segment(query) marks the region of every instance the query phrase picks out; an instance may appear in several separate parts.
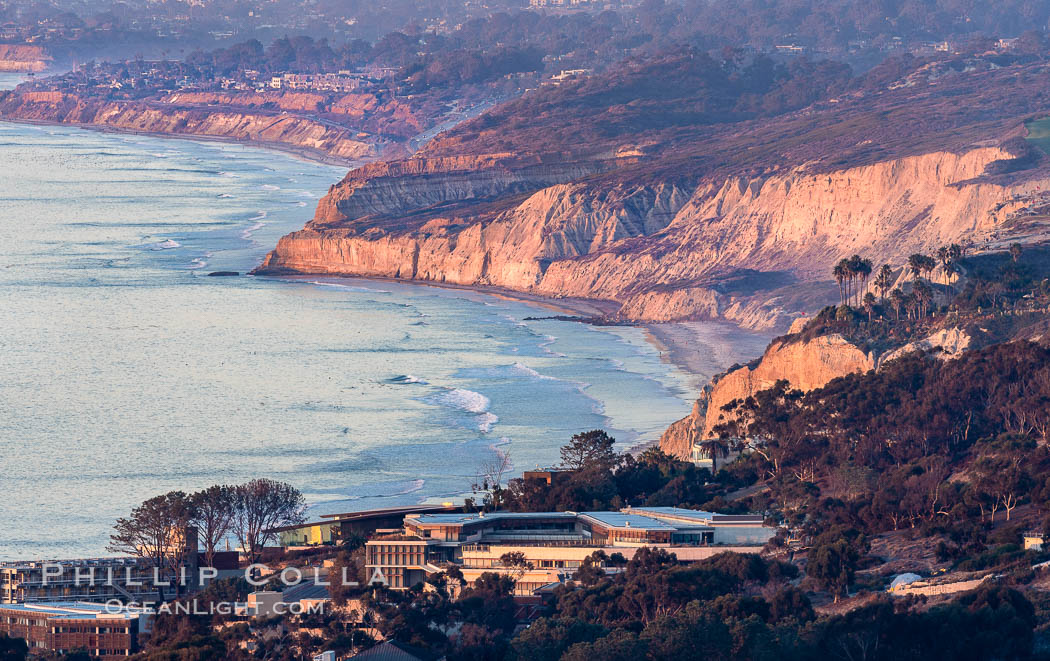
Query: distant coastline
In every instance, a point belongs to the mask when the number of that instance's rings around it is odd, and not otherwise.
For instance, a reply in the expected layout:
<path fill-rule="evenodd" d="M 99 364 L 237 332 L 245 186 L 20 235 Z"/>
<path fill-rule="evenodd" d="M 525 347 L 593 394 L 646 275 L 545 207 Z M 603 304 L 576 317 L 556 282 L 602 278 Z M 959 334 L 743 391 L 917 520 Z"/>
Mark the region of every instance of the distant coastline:
<path fill-rule="evenodd" d="M 42 126 L 60 126 L 120 135 L 133 135 L 157 138 L 219 143 L 237 145 L 278 152 L 309 162 L 353 169 L 367 163 L 371 159 L 353 160 L 336 157 L 321 150 L 272 141 L 248 140 L 216 135 L 146 131 L 122 128 L 93 123 L 54 121 L 4 116 L 0 116 L 0 122 Z"/>
<path fill-rule="evenodd" d="M 139 131 L 97 124 L 0 117 L 0 122 L 46 126 L 63 126 L 114 134 L 140 135 L 145 137 L 231 144 L 277 152 L 310 162 L 336 166 L 344 166 L 352 170 L 368 161 L 350 161 L 330 156 L 319 150 L 282 143 L 238 139 L 220 136 Z M 339 279 L 353 279 L 397 282 L 406 284 L 473 291 L 501 298 L 535 304 L 558 314 L 586 317 L 600 317 L 616 312 L 621 306 L 616 301 L 576 298 L 555 298 L 494 286 L 470 285 L 366 276 L 346 276 Z M 630 324 L 645 329 L 647 338 L 665 360 L 688 374 L 705 378 L 710 376 L 709 359 L 698 351 L 687 322 L 667 322 L 663 323 L 636 323 Z M 287 280 L 317 279 L 317 275 L 296 276 L 266 276 Z M 727 327 L 739 328 L 733 324 L 726 322 Z"/>

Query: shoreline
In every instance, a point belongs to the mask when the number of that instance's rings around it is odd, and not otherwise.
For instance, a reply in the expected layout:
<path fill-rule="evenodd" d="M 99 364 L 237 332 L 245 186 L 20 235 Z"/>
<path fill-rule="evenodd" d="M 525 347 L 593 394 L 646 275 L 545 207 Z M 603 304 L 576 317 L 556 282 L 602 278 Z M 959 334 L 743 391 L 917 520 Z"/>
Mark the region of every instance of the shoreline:
<path fill-rule="evenodd" d="M 730 365 L 726 354 L 734 349 L 745 355 L 744 361 L 760 355 L 773 335 L 745 330 L 730 322 L 714 320 L 696 320 L 692 321 L 638 323 L 624 324 L 642 330 L 645 341 L 652 347 L 661 361 L 673 365 L 690 378 L 690 385 L 698 398 L 702 389 L 712 378 Z M 383 282 L 477 293 L 505 300 L 525 303 L 570 316 L 593 317 L 615 312 L 621 307 L 616 301 L 575 298 L 556 298 L 485 285 L 464 285 L 383 277 L 313 274 L 291 275 L 263 275 L 253 276 L 293 282 L 340 281 Z M 636 457 L 648 449 L 659 446 L 659 438 L 635 442 L 626 448 L 626 452 Z M 723 347 L 713 347 L 710 342 L 714 334 L 722 340 Z M 564 323 L 589 323 L 584 320 L 578 321 L 565 320 Z M 669 427 L 678 420 L 668 420 L 665 427 Z"/>
<path fill-rule="evenodd" d="M 463 285 L 452 283 L 373 276 L 318 274 L 260 274 L 253 277 L 292 281 L 327 279 L 338 280 L 355 280 L 371 282 L 385 282 L 442 289 L 475 292 L 506 300 L 531 303 L 557 313 L 571 316 L 594 317 L 614 312 L 620 308 L 620 304 L 612 300 L 574 298 L 570 297 L 558 298 L 533 294 L 496 286 L 484 285 Z M 644 324 L 624 324 L 641 327 Z M 570 323 L 586 323 L 584 322 L 566 322 Z"/>
<path fill-rule="evenodd" d="M 603 317 L 620 310 L 620 304 L 611 300 L 575 298 L 571 297 L 561 298 L 532 294 L 500 287 L 483 285 L 464 285 L 392 278 L 357 276 L 326 276 L 322 273 L 312 275 L 264 276 L 292 280 L 323 277 L 393 282 L 477 292 L 498 298 L 529 303 L 548 310 L 557 315 L 588 317 Z M 230 144 L 272 151 L 313 163 L 353 169 L 369 161 L 351 161 L 330 156 L 318 150 L 284 144 L 205 135 L 164 133 L 113 128 L 106 125 L 0 117 L 0 122 L 40 126 L 63 126 L 118 135 L 134 135 L 160 139 L 171 139 Z M 690 343 L 687 322 L 639 322 L 623 324 L 643 329 L 646 339 L 665 361 L 675 365 L 684 372 L 692 376 L 706 379 L 713 375 L 698 351 Z M 726 321 L 727 327 L 742 330 Z M 565 323 L 588 323 L 583 320 Z M 712 320 L 703 323 L 718 323 Z"/>
<path fill-rule="evenodd" d="M 758 352 L 753 354 L 748 353 L 745 361 L 760 356 L 775 334 L 750 331 L 728 321 L 718 320 L 693 320 L 666 322 L 635 322 L 621 324 L 641 329 L 647 342 L 655 349 L 662 360 L 677 367 L 684 373 L 703 382 L 697 386 L 697 391 L 713 377 L 731 364 L 719 365 L 720 359 L 719 352 L 700 351 L 709 345 L 696 341 L 711 337 L 711 331 L 718 329 L 726 347 L 739 346 L 743 339 Z M 263 274 L 250 276 L 297 282 L 318 280 L 384 282 L 478 293 L 500 299 L 531 304 L 561 315 L 582 317 L 579 321 L 564 320 L 564 323 L 589 323 L 588 318 L 605 316 L 621 309 L 618 302 L 606 299 L 558 298 L 487 285 L 463 285 L 451 283 L 372 276 L 320 274 Z"/>
<path fill-rule="evenodd" d="M 344 167 L 351 170 L 381 157 L 377 154 L 376 159 L 356 160 L 338 158 L 316 149 L 282 143 L 198 134 L 167 133 L 118 128 L 99 124 L 76 122 L 67 122 L 0 116 L 0 122 L 37 126 L 68 127 L 117 135 L 130 135 L 162 139 L 172 139 L 236 145 L 277 152 L 311 163 L 337 167 Z"/>
<path fill-rule="evenodd" d="M 399 283 L 473 292 L 501 299 L 526 303 L 548 310 L 557 315 L 584 317 L 579 321 L 564 321 L 568 323 L 589 323 L 586 319 L 607 316 L 619 310 L 621 306 L 618 302 L 610 300 L 544 296 L 494 286 L 480 285 L 465 285 L 393 278 L 315 274 L 311 275 L 281 275 L 252 276 L 294 281 L 323 278 Z M 623 324 L 640 328 L 647 343 L 655 350 L 661 361 L 673 365 L 684 373 L 695 379 L 696 394 L 719 371 L 711 363 L 711 358 L 700 351 L 696 343 L 697 334 L 690 328 L 689 323 L 724 324 L 729 334 L 747 332 L 730 322 L 705 320 L 696 322 L 640 322 Z M 319 150 L 278 143 L 206 135 L 165 133 L 117 128 L 99 124 L 0 117 L 0 122 L 41 126 L 62 126 L 117 135 L 134 135 L 159 139 L 172 139 L 229 144 L 272 151 L 313 163 L 351 169 L 370 161 L 354 161 L 333 157 Z M 650 447 L 657 447 L 660 439 L 652 439 L 631 445 L 626 452 L 636 456 Z M 666 424 L 670 426 L 675 420 L 669 420 Z"/>

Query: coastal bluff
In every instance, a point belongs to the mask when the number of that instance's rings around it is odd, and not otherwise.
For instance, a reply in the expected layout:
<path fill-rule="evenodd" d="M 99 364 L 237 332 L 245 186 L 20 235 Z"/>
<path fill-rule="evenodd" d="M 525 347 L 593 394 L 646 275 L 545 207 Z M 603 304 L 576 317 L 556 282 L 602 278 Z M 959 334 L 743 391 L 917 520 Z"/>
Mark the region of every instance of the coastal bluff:
<path fill-rule="evenodd" d="M 351 129 L 292 114 L 277 114 L 247 107 L 212 108 L 174 105 L 153 102 L 108 100 L 57 91 L 0 92 L 0 119 L 67 124 L 124 132 L 208 138 L 257 144 L 261 146 L 300 152 L 309 157 L 348 164 L 378 157 L 383 142 Z"/>
<path fill-rule="evenodd" d="M 22 44 L 0 44 L 0 72 L 15 73 L 40 73 L 46 70 L 53 60 L 44 48 L 36 45 Z"/>
<path fill-rule="evenodd" d="M 639 157 L 574 159 L 535 155 L 419 156 L 401 161 L 370 164 L 352 172 L 323 197 L 306 228 L 283 237 L 256 272 L 262 274 L 323 274 L 385 277 L 473 286 L 494 286 L 545 296 L 613 300 L 621 306 L 613 318 L 634 321 L 725 319 L 746 328 L 784 331 L 796 317 L 835 300 L 835 284 L 829 277 L 831 265 L 842 256 L 859 252 L 877 262 L 900 262 L 913 252 L 930 252 L 941 244 L 1009 235 L 1015 215 L 1050 189 L 1050 174 L 1041 169 L 1010 178 L 984 176 L 990 165 L 1013 157 L 999 146 L 974 146 L 960 151 L 939 151 L 824 171 L 804 165 L 757 175 L 695 176 L 685 173 L 660 176 L 632 176 L 647 164 Z"/>
<path fill-rule="evenodd" d="M 713 430 L 726 416 L 723 407 L 735 400 L 743 400 L 771 387 L 781 380 L 787 381 L 791 388 L 805 392 L 820 388 L 836 378 L 880 369 L 886 363 L 915 351 L 932 352 L 941 360 L 953 359 L 978 345 L 963 328 L 948 327 L 937 330 L 930 336 L 879 352 L 867 351 L 836 332 L 806 339 L 802 332 L 808 320 L 800 317 L 792 326 L 788 335 L 773 339 L 760 358 L 745 366 L 735 367 L 716 377 L 702 390 L 689 415 L 671 424 L 660 438 L 659 446 L 664 452 L 683 459 L 689 459 L 695 442 L 717 436 Z"/>
<path fill-rule="evenodd" d="M 751 364 L 733 369 L 705 386 L 690 415 L 672 424 L 662 436 L 659 445 L 664 452 L 685 459 L 689 457 L 694 442 L 713 436 L 713 429 L 724 415 L 722 407 L 734 400 L 742 400 L 770 387 L 780 380 L 787 380 L 793 388 L 806 391 L 821 387 L 833 379 L 853 373 L 862 373 L 876 368 L 876 357 L 851 343 L 837 333 L 804 341 L 790 337 L 774 339 L 761 358 Z"/>

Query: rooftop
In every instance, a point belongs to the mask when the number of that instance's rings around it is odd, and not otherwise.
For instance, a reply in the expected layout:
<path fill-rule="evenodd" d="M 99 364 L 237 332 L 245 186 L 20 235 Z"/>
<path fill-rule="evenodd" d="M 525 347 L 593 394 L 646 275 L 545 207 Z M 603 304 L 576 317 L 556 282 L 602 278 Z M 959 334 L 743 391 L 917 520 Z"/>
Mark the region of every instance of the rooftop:
<path fill-rule="evenodd" d="M 534 519 L 564 519 L 568 521 L 574 520 L 578 515 L 574 512 L 547 512 L 529 513 L 507 512 L 493 512 L 489 513 L 460 513 L 438 514 L 422 514 L 406 516 L 406 520 L 421 525 L 438 525 L 451 526 L 464 525 L 482 521 Z"/>
<path fill-rule="evenodd" d="M 457 509 L 453 506 L 445 505 L 411 505 L 343 513 L 325 514 L 320 515 L 321 519 L 351 520 L 383 516 L 403 513 L 407 514 L 416 513 L 439 512 Z"/>
<path fill-rule="evenodd" d="M 589 518 L 609 528 L 645 530 L 676 530 L 675 526 L 655 518 L 639 514 L 619 512 L 585 512 L 580 515 Z"/>
<path fill-rule="evenodd" d="M 646 516 L 651 516 L 702 525 L 744 523 L 760 523 L 764 520 L 761 514 L 734 515 L 726 515 L 703 511 L 672 507 L 627 507 L 624 511 Z"/>
<path fill-rule="evenodd" d="M 30 603 L 0 604 L 0 609 L 39 614 L 67 619 L 137 619 L 142 612 L 123 606 L 119 607 L 105 604 L 82 602 L 57 602 L 45 604 Z"/>
<path fill-rule="evenodd" d="M 59 565 L 64 566 L 137 566 L 145 563 L 143 559 L 131 557 L 104 557 L 102 558 L 92 558 L 57 560 L 11 561 L 0 562 L 0 569 L 39 569 L 46 565 L 51 566 Z"/>

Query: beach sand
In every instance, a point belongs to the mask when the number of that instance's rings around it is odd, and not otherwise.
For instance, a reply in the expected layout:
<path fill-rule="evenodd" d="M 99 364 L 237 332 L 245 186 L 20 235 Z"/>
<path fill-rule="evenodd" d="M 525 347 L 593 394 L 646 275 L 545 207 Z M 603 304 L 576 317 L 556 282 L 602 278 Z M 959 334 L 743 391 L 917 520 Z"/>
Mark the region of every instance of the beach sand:
<path fill-rule="evenodd" d="M 684 372 L 693 376 L 697 393 L 713 377 L 736 363 L 744 363 L 761 356 L 774 333 L 749 331 L 728 322 L 704 320 L 676 322 L 630 324 L 644 329 L 646 338 L 659 352 L 662 360 L 675 365 Z M 318 279 L 380 281 L 476 292 L 504 299 L 529 303 L 550 310 L 553 315 L 581 317 L 579 322 L 567 320 L 563 323 L 586 323 L 586 319 L 608 315 L 618 311 L 621 305 L 615 301 L 577 298 L 554 298 L 492 286 L 473 286 L 404 279 L 355 276 L 318 275 L 272 276 L 289 280 Z"/>

